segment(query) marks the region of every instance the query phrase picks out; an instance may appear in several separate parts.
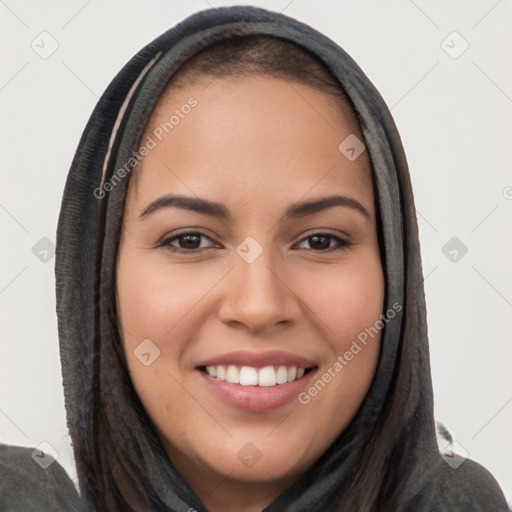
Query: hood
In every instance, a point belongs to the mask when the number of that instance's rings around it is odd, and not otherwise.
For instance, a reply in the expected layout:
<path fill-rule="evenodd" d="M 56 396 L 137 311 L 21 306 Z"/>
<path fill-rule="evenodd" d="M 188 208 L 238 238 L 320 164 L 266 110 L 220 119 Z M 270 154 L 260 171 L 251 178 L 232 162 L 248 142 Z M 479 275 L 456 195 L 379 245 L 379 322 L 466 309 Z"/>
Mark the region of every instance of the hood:
<path fill-rule="evenodd" d="M 86 510 L 101 510 L 103 460 L 97 442 L 104 433 L 99 426 L 106 420 L 115 427 L 114 440 L 121 457 L 129 458 L 126 472 L 134 495 L 123 497 L 130 510 L 143 510 L 136 496 L 147 495 L 153 511 L 206 511 L 203 504 L 170 463 L 132 386 L 120 347 L 119 333 L 110 320 L 115 316 L 115 263 L 129 173 L 110 190 L 106 186 L 122 162 L 128 162 L 140 140 L 156 101 L 168 80 L 185 61 L 206 46 L 234 35 L 265 34 L 289 40 L 312 52 L 327 65 L 348 96 L 359 119 L 371 163 L 379 213 L 378 220 L 386 288 L 384 311 L 395 309 L 396 314 L 383 328 L 379 363 L 370 390 L 353 420 L 317 463 L 314 468 L 267 506 L 264 512 L 337 510 L 336 504 L 357 503 L 361 510 L 376 510 L 378 503 L 404 505 L 412 500 L 430 480 L 442 462 L 436 442 L 424 296 L 417 223 L 407 163 L 395 124 L 383 99 L 359 67 L 336 43 L 303 23 L 277 13 L 254 7 L 232 7 L 207 10 L 194 14 L 147 45 L 126 64 L 101 97 L 82 136 L 66 182 L 58 225 L 55 269 L 60 350 L 68 427 L 71 435 L 82 499 Z M 365 475 L 376 473 L 382 476 L 378 485 L 365 480 Z M 111 475 L 110 484 L 114 486 L 118 475 Z"/>

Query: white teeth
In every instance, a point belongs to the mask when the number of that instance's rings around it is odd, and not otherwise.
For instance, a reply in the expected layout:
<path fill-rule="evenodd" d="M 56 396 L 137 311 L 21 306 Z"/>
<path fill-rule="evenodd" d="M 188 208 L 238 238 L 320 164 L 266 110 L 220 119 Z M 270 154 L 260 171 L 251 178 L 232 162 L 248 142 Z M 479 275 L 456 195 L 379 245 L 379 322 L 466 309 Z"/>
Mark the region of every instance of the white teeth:
<path fill-rule="evenodd" d="M 216 378 L 220 379 L 221 380 L 226 380 L 226 371 L 224 366 L 216 366 Z"/>
<path fill-rule="evenodd" d="M 287 369 L 285 366 L 279 366 L 279 367 L 276 373 L 276 378 L 277 384 L 284 384 L 288 382 Z"/>
<path fill-rule="evenodd" d="M 239 383 L 240 381 L 240 373 L 237 367 L 233 365 L 229 365 L 227 369 L 226 376 L 226 381 L 232 383 Z"/>
<path fill-rule="evenodd" d="M 243 366 L 240 371 L 240 376 L 239 383 L 242 385 L 258 385 L 258 372 L 254 367 Z"/>
<path fill-rule="evenodd" d="M 288 367 L 283 365 L 275 366 L 269 366 L 259 369 L 248 366 L 239 367 L 235 365 L 229 365 L 227 366 L 219 365 L 217 366 L 206 366 L 206 372 L 212 377 L 232 383 L 239 384 L 245 386 L 255 385 L 267 387 L 283 384 L 302 378 L 305 372 L 305 368 L 298 368 L 295 366 Z"/>
<path fill-rule="evenodd" d="M 275 386 L 277 382 L 276 377 L 276 373 L 273 366 L 266 366 L 268 367 L 261 368 L 258 373 L 258 382 L 259 386 Z"/>

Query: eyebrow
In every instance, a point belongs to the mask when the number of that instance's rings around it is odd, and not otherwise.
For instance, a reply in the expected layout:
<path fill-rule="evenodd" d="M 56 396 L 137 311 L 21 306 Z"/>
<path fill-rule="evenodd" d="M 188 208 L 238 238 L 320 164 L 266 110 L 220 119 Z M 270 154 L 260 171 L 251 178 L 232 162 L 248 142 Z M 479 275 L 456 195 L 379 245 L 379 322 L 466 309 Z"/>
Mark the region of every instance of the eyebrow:
<path fill-rule="evenodd" d="M 179 208 L 194 211 L 202 214 L 230 221 L 234 220 L 232 215 L 227 207 L 223 204 L 195 197 L 171 194 L 167 194 L 158 198 L 150 203 L 143 211 L 140 215 L 140 219 L 146 218 L 152 214 L 163 209 L 170 208 Z M 302 217 L 316 213 L 337 206 L 346 207 L 351 209 L 357 211 L 367 218 L 371 219 L 370 213 L 361 203 L 354 199 L 345 196 L 337 195 L 333 195 L 315 200 L 297 203 L 290 206 L 285 213 L 284 220 Z"/>

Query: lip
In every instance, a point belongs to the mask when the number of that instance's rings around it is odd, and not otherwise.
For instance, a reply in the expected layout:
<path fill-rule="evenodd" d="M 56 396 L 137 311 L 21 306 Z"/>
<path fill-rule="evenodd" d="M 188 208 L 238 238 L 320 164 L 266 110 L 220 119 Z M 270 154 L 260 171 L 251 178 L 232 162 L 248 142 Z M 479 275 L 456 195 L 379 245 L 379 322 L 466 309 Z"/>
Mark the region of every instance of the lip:
<path fill-rule="evenodd" d="M 310 361 L 303 357 L 292 353 L 274 350 L 259 353 L 248 351 L 236 351 L 212 357 L 206 360 L 199 362 L 196 367 L 199 368 L 209 366 L 227 365 L 248 366 L 256 368 L 262 368 L 266 366 L 274 366 L 278 365 L 293 366 L 306 369 L 315 366 L 314 362 Z"/>
<path fill-rule="evenodd" d="M 314 367 L 307 371 L 302 378 L 285 384 L 278 384 L 270 387 L 252 385 L 246 386 L 225 381 L 212 377 L 205 372 L 199 369 L 196 370 L 202 384 L 205 384 L 208 390 L 216 397 L 226 404 L 232 407 L 249 412 L 262 412 L 271 411 L 284 406 L 297 399 L 298 395 L 308 386 L 312 378 L 317 372 L 318 368 Z"/>

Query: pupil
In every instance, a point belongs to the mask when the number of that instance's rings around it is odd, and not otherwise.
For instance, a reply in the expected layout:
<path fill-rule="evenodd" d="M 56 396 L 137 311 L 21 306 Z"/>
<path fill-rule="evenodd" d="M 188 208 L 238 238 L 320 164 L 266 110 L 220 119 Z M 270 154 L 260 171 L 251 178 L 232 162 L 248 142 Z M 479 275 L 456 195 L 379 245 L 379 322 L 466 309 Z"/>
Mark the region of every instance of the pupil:
<path fill-rule="evenodd" d="M 185 235 L 180 238 L 180 247 L 183 248 L 193 249 L 196 248 L 199 237 L 198 235 Z"/>
<path fill-rule="evenodd" d="M 313 236 L 309 239 L 314 242 L 309 244 L 314 248 L 321 249 L 325 249 L 329 248 L 330 243 L 330 239 L 328 237 L 320 236 Z M 317 244 L 318 240 L 322 240 L 324 241 L 323 245 L 322 243 Z"/>

